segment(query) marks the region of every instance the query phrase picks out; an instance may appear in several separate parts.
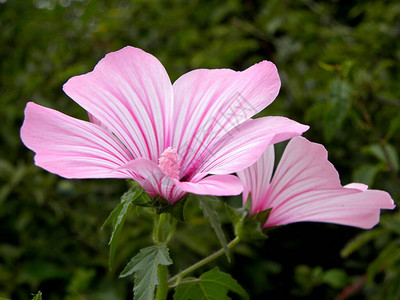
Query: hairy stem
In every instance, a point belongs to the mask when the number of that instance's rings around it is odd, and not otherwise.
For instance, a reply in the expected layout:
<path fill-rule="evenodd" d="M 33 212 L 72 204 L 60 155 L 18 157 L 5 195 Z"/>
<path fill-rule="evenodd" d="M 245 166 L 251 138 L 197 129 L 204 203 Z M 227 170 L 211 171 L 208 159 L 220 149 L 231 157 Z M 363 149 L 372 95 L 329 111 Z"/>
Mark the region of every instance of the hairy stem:
<path fill-rule="evenodd" d="M 169 286 L 168 288 L 168 275 L 167 266 L 163 265 L 159 265 L 158 270 L 158 276 L 159 284 L 157 288 L 156 300 L 166 300 L 167 298 Z"/>

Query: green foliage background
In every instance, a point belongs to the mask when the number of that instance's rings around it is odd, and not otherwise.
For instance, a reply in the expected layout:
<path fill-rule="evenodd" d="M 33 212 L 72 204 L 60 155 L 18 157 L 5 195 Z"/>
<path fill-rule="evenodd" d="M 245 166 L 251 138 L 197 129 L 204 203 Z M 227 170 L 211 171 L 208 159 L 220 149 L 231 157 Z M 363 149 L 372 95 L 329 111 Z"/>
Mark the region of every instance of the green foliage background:
<path fill-rule="evenodd" d="M 110 272 L 107 267 L 109 230 L 100 231 L 100 227 L 128 187 L 124 180 L 66 180 L 37 168 L 33 163 L 33 153 L 23 146 L 18 135 L 26 102 L 33 101 L 79 118 L 87 119 L 86 113 L 62 92 L 62 86 L 70 77 L 90 71 L 105 54 L 128 45 L 136 46 L 155 55 L 163 63 L 173 80 L 194 68 L 230 68 L 242 70 L 263 59 L 272 60 L 278 67 L 282 81 L 282 90 L 276 101 L 261 114 L 266 115 L 283 115 L 312 126 L 305 136 L 326 146 L 344 184 L 354 181 L 363 182 L 374 188 L 387 190 L 399 204 L 400 198 L 399 160 L 400 138 L 400 3 L 396 1 L 333 0 L 329 1 L 295 0 L 240 1 L 158 0 L 117 1 L 71 0 L 0 0 L 0 165 L 0 296 L 12 299 L 29 299 L 41 289 L 44 299 L 132 299 L 132 280 L 118 279 L 118 275 L 130 258 L 150 243 L 151 217 L 141 210 L 129 216 L 121 236 L 114 265 Z M 393 214 L 387 213 L 378 228 L 365 232 L 352 228 L 323 224 L 294 224 L 272 231 L 269 239 L 258 244 L 240 246 L 232 264 L 220 259 L 221 269 L 232 274 L 250 294 L 251 299 L 384 299 L 400 299 L 400 220 L 398 211 Z M 194 203 L 189 203 L 187 224 L 180 223 L 176 235 L 170 244 L 174 272 L 219 248 L 214 235 Z M 227 235 L 233 233 L 225 217 Z M 239 199 L 225 199 L 234 203 Z M 350 240 L 348 247 L 339 253 Z"/>

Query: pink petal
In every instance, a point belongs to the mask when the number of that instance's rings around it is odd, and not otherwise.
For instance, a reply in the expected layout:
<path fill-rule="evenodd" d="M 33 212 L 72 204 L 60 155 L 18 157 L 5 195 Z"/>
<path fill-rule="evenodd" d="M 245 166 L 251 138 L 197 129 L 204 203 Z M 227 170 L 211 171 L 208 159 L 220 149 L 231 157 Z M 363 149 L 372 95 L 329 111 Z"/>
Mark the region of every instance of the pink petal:
<path fill-rule="evenodd" d="M 347 188 L 358 189 L 356 190 L 366 191 L 368 188 L 368 186 L 364 184 L 358 183 L 351 183 L 346 185 L 343 187 Z"/>
<path fill-rule="evenodd" d="M 221 196 L 228 195 L 236 195 L 241 193 L 243 189 L 242 183 L 240 181 L 236 176 L 230 175 L 216 175 L 207 177 L 197 182 L 180 182 L 180 181 L 167 176 L 165 174 L 154 162 L 146 159 L 136 159 L 121 167 L 121 169 L 130 170 L 139 176 L 134 179 L 153 199 L 156 195 L 160 195 L 170 203 L 173 204 L 182 198 L 187 192 L 201 194 Z"/>
<path fill-rule="evenodd" d="M 347 188 L 341 186 L 338 174 L 334 167 L 327 159 L 327 152 L 322 145 L 312 143 L 301 137 L 296 137 L 288 144 L 271 182 L 267 197 L 264 200 L 263 209 L 273 208 L 265 226 L 273 226 L 302 221 L 315 221 L 328 222 L 364 228 L 369 228 L 375 225 L 379 220 L 380 209 L 394 209 L 393 201 L 387 192 L 373 190 L 363 191 L 357 188 Z"/>
<path fill-rule="evenodd" d="M 376 225 L 379 221 L 380 209 L 394 209 L 395 207 L 389 194 L 383 191 L 375 190 L 360 191 L 343 188 L 342 190 L 329 191 L 318 192 L 320 191 L 309 191 L 290 200 L 298 205 L 287 206 L 283 206 L 275 211 L 273 209 L 265 227 L 270 226 L 274 226 L 303 221 L 326 222 L 339 224 L 369 229 Z"/>
<path fill-rule="evenodd" d="M 251 198 L 252 202 L 251 213 L 253 214 L 257 213 L 262 210 L 263 202 L 267 195 L 274 166 L 275 159 L 274 150 L 274 146 L 270 144 L 259 159 L 254 164 L 247 168 L 236 173 L 242 182 L 244 187 L 243 196 L 243 205 L 245 204 L 251 191 Z"/>
<path fill-rule="evenodd" d="M 107 130 L 109 130 L 103 123 L 94 116 L 92 114 L 88 113 L 88 115 L 90 122 L 91 122 L 105 128 L 107 128 Z"/>
<path fill-rule="evenodd" d="M 242 72 L 237 72 L 226 69 L 209 70 L 203 69 L 191 71 L 178 79 L 173 85 L 175 102 L 174 107 L 174 126 L 172 140 L 173 147 L 178 149 L 182 162 L 182 170 L 189 170 L 211 145 L 233 128 L 268 106 L 277 96 L 280 86 L 280 79 L 275 65 L 270 62 L 263 61 Z M 189 174 L 182 174 L 186 178 Z"/>
<path fill-rule="evenodd" d="M 309 128 L 309 127 L 283 117 L 265 117 L 256 119 L 250 119 L 233 129 L 224 136 L 213 146 L 206 152 L 198 168 L 200 173 L 225 174 L 236 172 L 242 170 L 256 162 L 268 145 L 270 145 L 300 135 Z"/>
<path fill-rule="evenodd" d="M 225 196 L 232 195 L 236 195 L 240 194 L 243 190 L 243 186 L 240 180 L 236 176 L 230 175 L 212 175 L 214 176 L 209 176 L 203 179 L 198 182 L 181 182 L 177 180 L 174 180 L 175 183 L 180 189 L 191 193 L 205 195 Z"/>
<path fill-rule="evenodd" d="M 64 90 L 71 98 L 88 111 L 95 123 L 100 124 L 111 130 L 136 158 L 141 157 L 156 161 L 169 142 L 169 134 L 173 105 L 172 86 L 167 73 L 159 61 L 153 56 L 139 49 L 131 47 L 126 47 L 118 51 L 106 55 L 96 66 L 92 72 L 71 78 L 64 86 Z"/>
<path fill-rule="evenodd" d="M 138 159 L 131 161 L 120 168 L 122 169 L 129 170 L 133 172 L 139 176 L 134 179 L 149 195 L 152 198 L 159 195 L 165 199 L 170 203 L 173 204 L 183 197 L 187 193 L 177 187 L 173 179 L 165 175 L 165 173 L 153 162 L 147 159 Z"/>
<path fill-rule="evenodd" d="M 70 117 L 54 110 L 29 102 L 25 110 L 25 119 L 21 131 L 21 136 L 22 140 L 26 146 L 36 152 L 35 161 L 37 165 L 51 172 L 67 178 L 126 178 L 132 177 L 128 172 L 115 171 L 115 169 L 133 158 L 132 156 L 121 143 L 112 133 L 97 125 Z"/>

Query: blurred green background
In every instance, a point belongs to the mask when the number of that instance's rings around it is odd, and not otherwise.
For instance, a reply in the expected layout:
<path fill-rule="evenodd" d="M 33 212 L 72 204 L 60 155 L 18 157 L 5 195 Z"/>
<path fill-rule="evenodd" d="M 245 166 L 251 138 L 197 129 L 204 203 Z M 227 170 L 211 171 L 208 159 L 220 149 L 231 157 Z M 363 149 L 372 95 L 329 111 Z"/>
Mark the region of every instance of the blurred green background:
<path fill-rule="evenodd" d="M 44 299 L 132 299 L 132 280 L 118 279 L 118 275 L 129 260 L 141 248 L 149 245 L 152 222 L 149 215 L 139 210 L 129 216 L 120 241 L 116 261 L 111 271 L 107 268 L 109 227 L 101 231 L 100 227 L 128 187 L 124 180 L 67 180 L 46 172 L 33 164 L 33 153 L 23 146 L 19 137 L 25 103 L 29 100 L 86 120 L 86 113 L 62 92 L 62 85 L 72 76 L 89 72 L 106 53 L 131 45 L 152 53 L 163 63 L 173 81 L 184 73 L 197 68 L 230 68 L 242 70 L 264 59 L 273 61 L 278 67 L 282 81 L 282 89 L 276 101 L 261 114 L 266 115 L 282 115 L 312 126 L 305 136 L 311 140 L 325 145 L 329 152 L 329 157 L 339 171 L 343 185 L 353 181 L 366 183 L 372 188 L 387 190 L 399 204 L 400 186 L 399 160 L 400 138 L 400 3 L 396 1 L 333 0 L 329 1 L 297 0 L 238 1 L 145 0 L 131 1 L 57 0 L 0 0 L 0 229 L 0 296 L 12 299 L 31 299 L 31 295 L 41 289 Z M 222 257 L 218 262 L 222 270 L 231 273 L 255 299 L 400 299 L 400 219 L 398 210 L 394 213 L 385 213 L 379 226 L 370 231 L 335 225 L 312 223 L 293 224 L 271 232 L 267 241 L 239 247 L 231 265 Z M 186 224 L 181 223 L 170 247 L 174 265 L 170 271 L 176 272 L 219 248 L 213 233 L 194 204 L 188 203 Z M 229 221 L 221 210 L 227 235 L 233 235 Z"/>

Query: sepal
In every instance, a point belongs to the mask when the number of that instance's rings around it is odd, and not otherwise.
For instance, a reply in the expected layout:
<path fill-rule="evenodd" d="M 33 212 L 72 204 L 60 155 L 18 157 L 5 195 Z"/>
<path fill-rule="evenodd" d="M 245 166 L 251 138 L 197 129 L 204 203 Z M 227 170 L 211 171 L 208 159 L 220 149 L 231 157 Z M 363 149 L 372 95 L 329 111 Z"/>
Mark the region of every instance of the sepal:
<path fill-rule="evenodd" d="M 235 235 L 242 241 L 250 241 L 260 239 L 266 239 L 267 237 L 266 233 L 263 230 L 263 226 L 267 220 L 270 213 L 271 209 L 259 212 L 251 217 L 251 200 L 250 195 L 244 207 L 238 208 L 234 208 L 226 204 L 226 209 L 230 218 L 231 218 L 233 224 Z"/>

